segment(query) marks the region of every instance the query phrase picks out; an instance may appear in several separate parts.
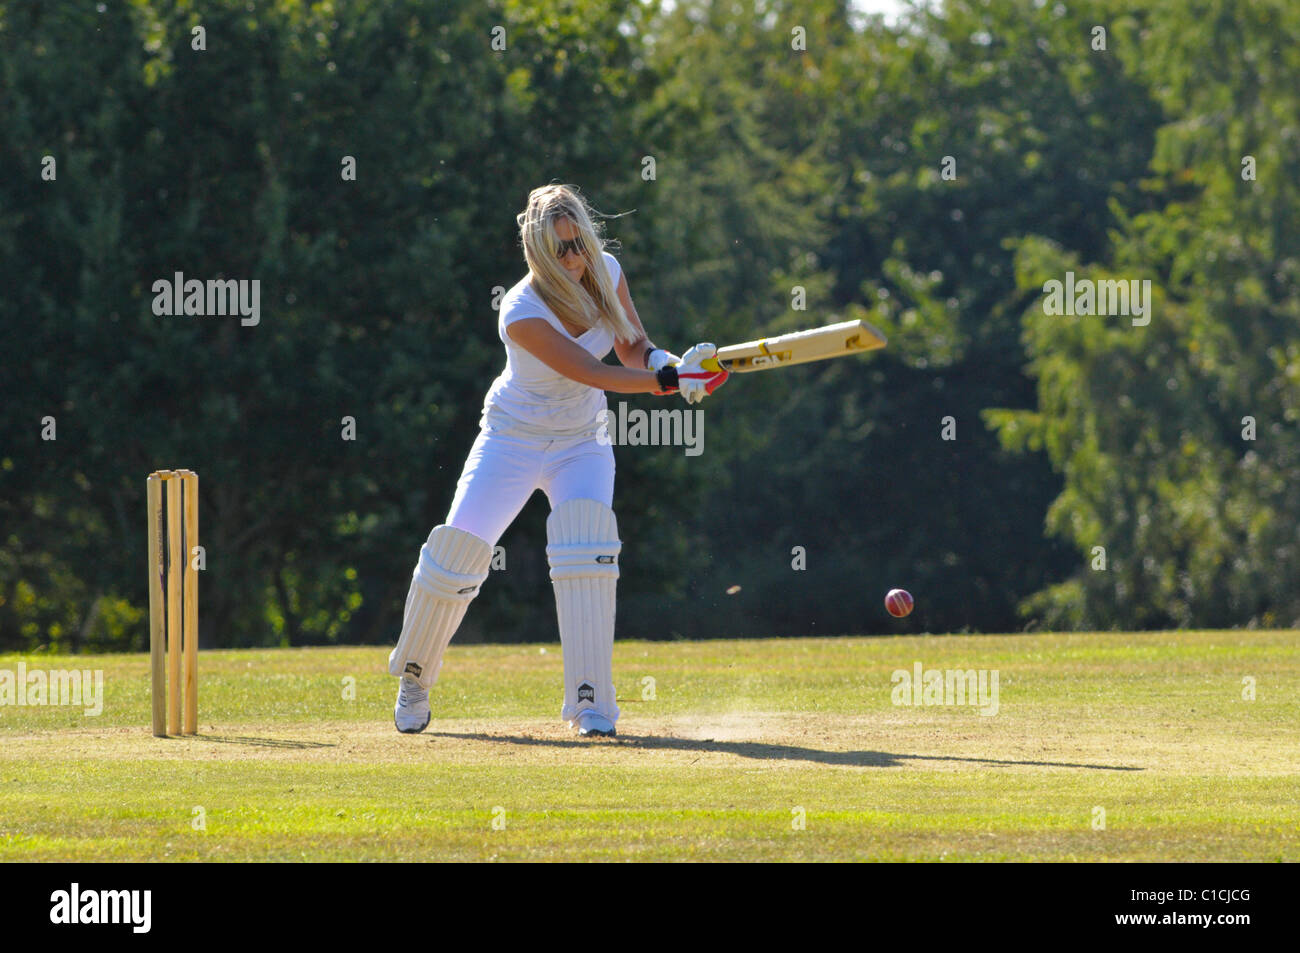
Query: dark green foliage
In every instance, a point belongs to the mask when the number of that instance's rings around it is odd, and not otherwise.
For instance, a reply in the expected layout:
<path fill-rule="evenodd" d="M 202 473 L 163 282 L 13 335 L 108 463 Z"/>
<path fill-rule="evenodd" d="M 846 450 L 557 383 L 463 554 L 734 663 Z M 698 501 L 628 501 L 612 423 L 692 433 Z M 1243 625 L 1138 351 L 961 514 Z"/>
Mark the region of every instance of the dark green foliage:
<path fill-rule="evenodd" d="M 887 353 L 733 381 L 705 406 L 705 454 L 686 458 L 680 448 L 619 448 L 616 505 L 624 541 L 619 633 L 646 638 L 1070 626 L 1226 625 L 1296 619 L 1296 393 L 1297 75 L 1291 6 L 1213 2 L 1201 14 L 955 1 L 896 26 L 851 27 L 841 2 L 622 4 L 381 0 L 329 3 L 33 3 L 0 1 L 0 400 L 0 648 L 141 649 L 145 646 L 144 476 L 156 467 L 189 466 L 202 474 L 203 644 L 390 643 L 419 545 L 447 511 L 487 386 L 502 364 L 492 293 L 525 274 L 514 221 L 530 189 L 551 180 L 578 183 L 602 212 L 629 213 L 606 223 L 652 339 L 677 351 L 862 315 L 890 333 Z M 503 538 L 508 571 L 494 574 L 458 639 L 495 641 L 554 637 L 542 502 L 533 501 Z M 1088 274 L 1154 278 L 1162 308 L 1148 329 L 1042 315 L 1041 282 L 1069 267 Z M 151 284 L 174 274 L 261 280 L 262 320 L 154 316 Z M 913 590 L 918 612 L 901 624 L 884 616 L 880 598 L 893 585 Z M 1092 545 L 1108 547 L 1108 573 L 1086 569 Z M 1242 445 L 1239 419 L 1256 416 L 1261 440 Z M 1239 161 L 1257 155 L 1259 181 L 1241 182 Z M 1095 24 L 1109 26 L 1108 51 L 1089 48 Z M 58 160 L 57 182 L 40 180 L 43 156 Z M 647 396 L 626 398 L 636 408 L 678 406 Z M 356 159 L 357 181 L 340 178 L 344 156 Z M 344 417 L 356 418 L 356 441 L 341 440 Z M 195 25 L 206 30 L 206 51 L 190 48 Z M 42 440 L 43 418 L 56 420 L 58 440 Z"/>

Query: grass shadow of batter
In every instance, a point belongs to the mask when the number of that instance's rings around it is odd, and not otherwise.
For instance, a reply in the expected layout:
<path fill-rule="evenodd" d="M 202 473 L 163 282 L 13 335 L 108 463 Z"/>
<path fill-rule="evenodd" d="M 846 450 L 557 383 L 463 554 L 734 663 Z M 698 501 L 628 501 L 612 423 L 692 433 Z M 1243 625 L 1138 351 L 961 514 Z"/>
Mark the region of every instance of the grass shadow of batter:
<path fill-rule="evenodd" d="M 756 742 L 700 740 L 665 736 L 620 734 L 617 738 L 595 740 L 538 738 L 516 735 L 497 735 L 482 733 L 428 732 L 433 736 L 460 740 L 493 742 L 531 746 L 567 748 L 588 748 L 597 745 L 609 745 L 644 749 L 726 754 L 762 760 L 798 760 L 838 766 L 877 767 L 900 767 L 904 761 L 944 761 L 977 764 L 1063 768 L 1114 771 L 1143 771 L 1141 767 L 1132 766 L 936 755 L 905 754 L 876 751 L 830 751 L 799 746 Z"/>

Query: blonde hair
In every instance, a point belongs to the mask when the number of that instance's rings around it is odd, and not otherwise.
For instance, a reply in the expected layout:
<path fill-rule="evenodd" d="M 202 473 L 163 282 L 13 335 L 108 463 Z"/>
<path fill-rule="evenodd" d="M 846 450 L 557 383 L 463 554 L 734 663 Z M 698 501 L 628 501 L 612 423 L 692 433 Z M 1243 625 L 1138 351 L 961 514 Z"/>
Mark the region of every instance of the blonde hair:
<path fill-rule="evenodd" d="M 575 185 L 550 184 L 530 191 L 526 210 L 517 216 L 523 250 L 531 275 L 531 284 L 549 308 L 559 317 L 587 329 L 602 325 L 609 328 L 619 340 L 630 344 L 641 336 L 623 309 L 602 253 L 605 243 L 598 233 L 591 210 Z M 567 218 L 574 226 L 584 248 L 582 255 L 586 265 L 581 282 L 574 282 L 557 258 L 560 241 L 555 230 L 555 222 Z"/>

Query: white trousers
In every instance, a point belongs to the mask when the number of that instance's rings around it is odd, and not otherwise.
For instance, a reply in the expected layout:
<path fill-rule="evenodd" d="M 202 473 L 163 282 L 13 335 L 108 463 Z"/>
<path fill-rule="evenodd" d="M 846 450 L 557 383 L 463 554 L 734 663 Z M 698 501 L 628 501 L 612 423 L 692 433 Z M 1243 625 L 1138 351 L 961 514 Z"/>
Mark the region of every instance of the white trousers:
<path fill-rule="evenodd" d="M 537 438 L 487 427 L 482 428 L 467 458 L 447 519 L 447 525 L 469 532 L 494 546 L 537 488 L 546 493 L 554 515 L 548 522 L 548 536 L 572 534 L 572 527 L 553 527 L 555 509 L 572 500 L 593 500 L 605 507 L 611 526 L 607 531 L 617 544 L 611 508 L 615 467 L 612 446 L 599 444 L 593 434 L 561 438 Z M 616 569 L 601 586 L 587 579 L 554 581 L 565 666 L 565 699 L 560 718 L 570 722 L 582 708 L 593 708 L 613 722 L 620 716 L 610 675 Z M 555 557 L 550 557 L 552 579 L 557 571 Z M 549 555 L 556 540 L 550 538 Z M 571 574 L 563 565 L 560 571 Z"/>
<path fill-rule="evenodd" d="M 493 546 L 517 516 L 536 489 L 543 490 L 552 508 L 572 499 L 593 499 L 612 507 L 615 465 L 612 445 L 600 445 L 593 435 L 545 439 L 484 427 L 470 450 L 445 523 L 476 535 Z"/>

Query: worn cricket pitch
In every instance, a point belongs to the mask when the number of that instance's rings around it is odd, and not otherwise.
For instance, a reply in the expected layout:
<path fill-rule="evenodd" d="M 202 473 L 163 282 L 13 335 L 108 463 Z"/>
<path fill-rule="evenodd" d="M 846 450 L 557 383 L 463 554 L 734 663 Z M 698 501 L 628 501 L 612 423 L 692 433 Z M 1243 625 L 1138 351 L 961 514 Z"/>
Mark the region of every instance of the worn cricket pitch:
<path fill-rule="evenodd" d="M 400 736 L 390 722 L 395 681 L 385 674 L 386 647 L 204 652 L 200 660 L 200 735 L 156 740 L 149 732 L 148 658 L 135 656 L 0 656 L 0 670 L 100 669 L 105 682 L 102 715 L 67 706 L 0 706 L 0 860 L 1300 860 L 1300 641 L 1292 630 L 640 643 L 617 643 L 614 672 L 623 714 L 618 738 L 580 742 L 559 720 L 561 659 L 558 646 L 452 646 L 433 698 L 434 720 L 424 735 Z M 970 707 L 893 705 L 891 672 L 930 669 L 997 670 L 999 711 L 986 718 Z"/>

